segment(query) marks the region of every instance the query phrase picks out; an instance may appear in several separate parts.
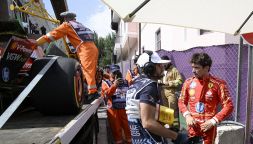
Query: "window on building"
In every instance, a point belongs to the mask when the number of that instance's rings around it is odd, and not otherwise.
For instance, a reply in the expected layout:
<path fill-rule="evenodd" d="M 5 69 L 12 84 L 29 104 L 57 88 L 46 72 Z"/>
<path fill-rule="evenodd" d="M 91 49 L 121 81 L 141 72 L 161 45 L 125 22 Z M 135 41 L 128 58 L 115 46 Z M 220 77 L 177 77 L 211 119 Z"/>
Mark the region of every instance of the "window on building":
<path fill-rule="evenodd" d="M 155 36 L 156 50 L 160 50 L 161 48 L 161 32 L 160 28 L 156 31 Z"/>

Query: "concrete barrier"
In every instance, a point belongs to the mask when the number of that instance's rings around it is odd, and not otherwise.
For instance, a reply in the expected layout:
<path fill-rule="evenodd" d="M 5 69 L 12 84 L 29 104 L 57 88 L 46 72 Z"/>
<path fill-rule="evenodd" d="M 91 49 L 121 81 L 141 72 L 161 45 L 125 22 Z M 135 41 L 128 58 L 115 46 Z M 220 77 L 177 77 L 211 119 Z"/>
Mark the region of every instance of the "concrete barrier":
<path fill-rule="evenodd" d="M 215 144 L 243 144 L 244 142 L 244 140 L 245 126 L 239 123 L 232 121 L 225 121 L 218 125 L 217 130 L 217 135 L 215 140 Z"/>

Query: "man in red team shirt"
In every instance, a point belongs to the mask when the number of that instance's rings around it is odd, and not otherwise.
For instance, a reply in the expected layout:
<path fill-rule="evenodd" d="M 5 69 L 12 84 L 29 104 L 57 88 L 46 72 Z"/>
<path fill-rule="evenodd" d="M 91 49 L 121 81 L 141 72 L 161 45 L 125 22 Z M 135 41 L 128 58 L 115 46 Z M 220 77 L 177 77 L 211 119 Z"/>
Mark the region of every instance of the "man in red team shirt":
<path fill-rule="evenodd" d="M 225 81 L 219 78 L 213 76 L 209 73 L 212 63 L 212 61 L 209 55 L 205 53 L 195 53 L 192 57 L 190 62 L 192 67 L 192 71 L 194 75 L 193 77 L 187 79 L 184 83 L 182 89 L 181 94 L 178 101 L 179 109 L 183 114 L 184 118 L 185 117 L 188 128 L 189 135 L 189 141 L 193 140 L 193 143 L 203 143 L 200 141 L 204 140 L 204 144 L 213 144 L 215 139 L 216 133 L 216 124 L 220 122 L 226 118 L 233 110 L 233 104 Z M 219 103 L 222 105 L 222 109 L 217 113 L 217 107 Z"/>

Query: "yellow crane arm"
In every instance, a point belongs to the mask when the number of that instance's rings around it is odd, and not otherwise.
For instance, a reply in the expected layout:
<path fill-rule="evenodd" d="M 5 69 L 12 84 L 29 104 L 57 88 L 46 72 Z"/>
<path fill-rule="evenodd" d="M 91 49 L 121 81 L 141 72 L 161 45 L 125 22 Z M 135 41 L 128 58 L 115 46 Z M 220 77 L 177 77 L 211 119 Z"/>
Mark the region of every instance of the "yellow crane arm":
<path fill-rule="evenodd" d="M 44 9 L 38 0 L 31 0 L 27 3 L 22 6 L 18 6 L 18 4 L 13 0 L 13 4 L 10 5 L 10 10 L 17 10 L 21 12 L 26 13 L 30 15 L 38 17 L 52 22 L 58 24 L 60 24 L 60 21 L 52 17 L 46 10 L 47 9 Z"/>
<path fill-rule="evenodd" d="M 11 4 L 10 6 L 10 10 L 15 10 L 37 17 L 50 21 L 56 24 L 60 24 L 60 21 L 56 19 L 55 19 L 48 13 L 46 9 L 43 8 L 39 1 L 40 0 L 31 0 L 27 3 L 22 6 L 18 6 L 18 4 L 14 1 L 16 0 L 12 0 L 14 4 Z M 67 44 L 66 39 L 64 36 L 63 40 L 68 57 L 70 57 L 78 59 L 77 55 L 75 53 L 71 53 L 68 45 Z M 42 40 L 38 41 L 44 43 L 44 41 Z"/>

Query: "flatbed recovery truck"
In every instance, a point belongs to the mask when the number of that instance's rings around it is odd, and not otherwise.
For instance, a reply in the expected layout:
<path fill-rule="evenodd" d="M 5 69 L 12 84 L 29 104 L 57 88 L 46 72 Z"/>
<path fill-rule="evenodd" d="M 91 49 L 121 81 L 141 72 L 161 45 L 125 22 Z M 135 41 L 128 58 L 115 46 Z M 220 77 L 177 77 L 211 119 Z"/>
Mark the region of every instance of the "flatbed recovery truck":
<path fill-rule="evenodd" d="M 96 99 L 90 104 L 83 105 L 81 113 L 77 116 L 73 115 L 55 116 L 46 116 L 37 111 L 33 109 L 28 109 L 24 111 L 16 113 L 3 127 L 0 131 L 0 144 L 33 144 L 56 143 L 60 143 L 64 144 L 73 143 L 86 143 L 95 144 L 97 141 L 98 125 L 98 121 L 96 112 L 101 102 L 101 99 Z"/>
<path fill-rule="evenodd" d="M 73 97 L 76 105 L 69 105 L 70 101 L 66 101 L 59 99 L 55 101 L 51 98 L 45 96 L 45 98 L 50 98 L 46 100 L 42 98 L 41 100 L 49 103 L 49 110 L 47 104 L 39 104 L 39 107 L 43 106 L 40 113 L 37 108 L 31 105 L 32 103 L 31 98 L 42 94 L 37 93 L 32 92 L 34 88 L 41 89 L 41 86 L 52 72 L 56 67 L 58 56 L 54 56 L 49 60 L 29 83 L 26 87 L 18 83 L 14 86 L 14 82 L 5 83 L 2 81 L 0 86 L 1 106 L 1 110 L 2 111 L 0 118 L 0 144 L 27 143 L 83 143 L 83 142 L 92 144 L 97 142 L 98 124 L 97 110 L 102 101 L 102 98 L 95 99 L 93 102 L 85 103 L 85 98 L 83 98 L 79 101 L 75 101 L 78 96 L 75 91 L 73 95 L 66 95 L 62 97 Z M 17 48 L 24 46 L 20 41 L 19 43 L 11 39 L 0 62 L 1 71 L 4 71 L 3 65 L 9 66 L 3 63 L 7 62 L 5 58 L 10 53 L 19 54 L 18 52 L 14 53 Z M 60 104 L 63 102 L 74 110 L 80 107 L 78 116 L 73 110 L 72 114 L 66 113 L 60 109 L 66 109 Z M 14 95 L 7 93 L 10 92 L 18 91 L 22 89 L 17 97 L 12 98 Z M 56 107 L 60 107 L 62 108 L 51 113 L 51 108 L 53 112 L 52 102 Z M 82 85 L 77 92 L 81 92 L 81 96 L 83 97 L 83 90 Z M 7 108 L 4 107 L 9 104 L 8 99 L 13 100 Z M 1 75 L 1 80 L 4 80 L 5 75 Z M 12 71 L 15 67 L 13 68 L 9 67 L 9 71 Z M 25 88 L 16 88 L 19 86 L 23 86 Z M 43 111 L 43 107 L 48 110 Z M 56 113 L 58 112 L 62 113 L 59 115 Z M 76 89 L 79 86 L 75 86 Z M 50 95 L 52 92 L 48 92 Z M 30 94 L 34 93 L 34 95 Z"/>
<path fill-rule="evenodd" d="M 51 56 L 41 57 L 35 52 L 36 57 L 31 57 L 34 53 L 35 49 L 29 39 L 21 22 L 12 18 L 8 20 L 1 18 L 0 23 L 0 116 L 0 144 L 22 144 L 61 143 L 65 144 L 72 143 L 84 143 L 91 144 L 97 142 L 98 124 L 97 110 L 102 100 L 101 98 L 97 99 L 92 102 L 85 101 L 85 89 L 80 64 L 73 54 L 66 54 L 67 57 L 57 56 Z M 19 11 L 28 10 L 31 4 L 38 1 L 31 0 L 30 2 L 21 7 L 14 1 L 14 5 L 10 7 L 11 10 L 18 9 Z M 24 15 L 16 10 L 15 15 L 19 14 L 23 17 Z M 4 10 L 11 12 L 7 6 Z M 15 14 L 9 14 L 12 16 Z"/>
<path fill-rule="evenodd" d="M 31 52 L 31 47 L 28 39 L 25 39 L 12 36 L 5 48 L 0 60 L 0 70 L 2 73 L 0 81 L 0 100 L 1 104 L 0 129 L 0 144 L 9 143 L 67 143 L 83 143 L 83 142 L 92 144 L 97 142 L 98 124 L 97 110 L 102 101 L 102 98 L 95 99 L 93 102 L 88 102 L 85 98 L 85 91 L 82 80 L 79 73 L 80 69 L 71 68 L 71 66 L 79 66 L 78 62 L 73 59 L 66 58 L 62 58 L 58 56 L 54 56 L 38 59 L 33 62 L 31 69 L 24 74 L 20 74 L 20 65 L 25 65 L 29 59 L 27 52 Z M 70 80 L 65 83 L 59 83 L 58 80 L 63 79 L 66 81 L 65 70 L 68 70 L 66 74 Z M 20 56 L 17 62 L 15 61 L 18 59 L 10 58 L 10 55 Z M 40 69 L 36 69 L 36 63 L 39 64 Z M 36 76 L 32 75 L 32 71 L 36 71 Z M 50 88 L 48 82 L 53 83 L 53 84 Z M 52 78 L 56 78 L 59 76 L 57 81 Z M 68 88 L 69 89 L 60 89 L 63 87 Z M 15 93 L 20 93 L 17 97 Z M 55 77 L 51 78 L 50 79 L 50 75 Z M 38 99 L 42 100 L 37 103 Z M 56 86 L 52 89 L 49 89 L 54 86 Z M 63 65 L 61 61 L 65 62 Z"/>

